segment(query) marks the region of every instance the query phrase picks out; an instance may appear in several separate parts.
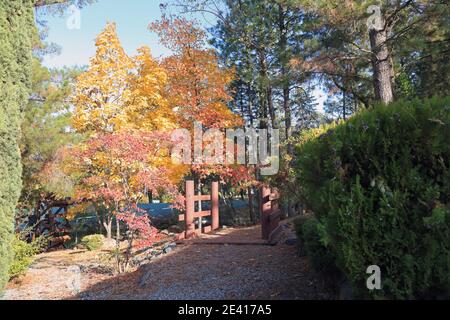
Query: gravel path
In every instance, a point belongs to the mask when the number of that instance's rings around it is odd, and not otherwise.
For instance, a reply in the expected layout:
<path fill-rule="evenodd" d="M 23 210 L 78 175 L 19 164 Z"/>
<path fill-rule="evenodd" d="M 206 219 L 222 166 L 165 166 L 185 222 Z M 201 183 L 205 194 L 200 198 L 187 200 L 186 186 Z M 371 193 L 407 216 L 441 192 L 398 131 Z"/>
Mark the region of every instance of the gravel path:
<path fill-rule="evenodd" d="M 145 299 L 160 300 L 171 299 L 175 300 L 186 299 L 200 300 L 211 299 L 327 299 L 329 296 L 309 269 L 307 259 L 297 255 L 298 251 L 296 245 L 287 245 L 284 238 L 277 246 L 259 245 L 231 245 L 192 243 L 188 242 L 177 246 L 175 250 L 130 273 L 115 277 L 91 271 L 81 273 L 81 286 L 79 294 L 74 295 L 67 287 L 68 266 L 74 261 L 62 262 L 56 257 L 52 258 L 60 265 L 51 265 L 51 260 L 37 262 L 24 279 L 40 279 L 32 283 L 25 281 L 19 286 L 11 286 L 5 291 L 4 299 Z M 227 229 L 207 238 L 210 243 L 212 238 L 217 242 L 254 240 L 259 238 L 260 231 L 258 227 L 239 229 Z M 292 239 L 292 230 L 287 228 L 284 237 Z"/>

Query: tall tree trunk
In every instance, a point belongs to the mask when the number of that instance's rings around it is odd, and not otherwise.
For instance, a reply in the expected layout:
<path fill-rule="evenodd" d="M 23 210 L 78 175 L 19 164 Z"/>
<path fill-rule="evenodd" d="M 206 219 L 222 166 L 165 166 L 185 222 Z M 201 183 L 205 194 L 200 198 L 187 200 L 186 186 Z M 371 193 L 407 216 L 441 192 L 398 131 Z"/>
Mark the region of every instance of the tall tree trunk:
<path fill-rule="evenodd" d="M 386 28 L 382 30 L 371 29 L 369 34 L 372 54 L 373 76 L 375 98 L 385 104 L 392 102 L 394 98 L 393 89 L 393 67 L 391 64 L 391 56 L 386 41 L 388 37 L 388 32 Z"/>
<path fill-rule="evenodd" d="M 266 62 L 266 58 L 263 47 L 258 47 L 257 51 L 259 67 L 259 74 L 260 78 L 259 80 L 259 84 L 260 116 L 260 129 L 267 129 L 269 126 L 269 115 L 271 112 L 271 105 L 272 101 L 271 89 L 269 89 L 269 85 L 267 84 L 268 80 L 268 76 Z M 273 104 L 272 107 L 273 110 Z"/>
<path fill-rule="evenodd" d="M 102 227 L 103 223 L 101 215 L 100 210 L 97 204 L 94 201 L 94 208 L 96 219 L 97 219 L 98 229 L 101 234 L 102 231 Z"/>
<path fill-rule="evenodd" d="M 346 102 L 347 98 L 346 91 L 343 91 L 343 119 L 345 122 L 346 118 L 346 111 L 347 113 Z"/>
<path fill-rule="evenodd" d="M 112 221 L 111 216 L 109 216 L 105 219 L 107 220 L 103 222 L 103 225 L 106 231 L 107 235 L 106 234 L 107 239 L 111 239 L 112 237 Z"/>
<path fill-rule="evenodd" d="M 249 213 L 250 219 L 252 224 L 255 224 L 256 222 L 255 214 L 254 209 L 254 197 L 252 187 L 248 188 L 248 193 L 249 209 Z"/>
<path fill-rule="evenodd" d="M 151 190 L 147 192 L 148 198 L 148 200 L 150 204 L 153 203 L 153 194 L 152 190 Z"/>
<path fill-rule="evenodd" d="M 279 34 L 280 58 L 282 82 L 283 100 L 283 108 L 285 115 L 285 128 L 286 140 L 291 136 L 291 124 L 292 120 L 290 104 L 290 83 L 289 66 L 287 46 L 287 26 L 285 16 L 286 11 L 281 3 L 279 5 L 279 19 L 278 23 L 279 29 Z"/>
<path fill-rule="evenodd" d="M 285 134 L 287 139 L 291 137 L 292 133 L 292 117 L 290 105 L 290 92 L 289 83 L 283 86 L 283 107 L 285 115 Z M 290 151 L 288 147 L 288 152 L 290 153 L 291 149 Z"/>
<path fill-rule="evenodd" d="M 248 83 L 247 86 L 248 107 L 248 112 L 251 129 L 252 127 L 253 129 L 254 121 L 253 102 L 253 97 L 250 83 Z"/>
<path fill-rule="evenodd" d="M 290 88 L 291 82 L 290 75 L 289 58 L 288 53 L 287 30 L 288 26 L 286 22 L 286 11 L 283 5 L 280 2 L 279 7 L 279 17 L 278 19 L 279 35 L 280 58 L 282 82 L 283 108 L 285 118 L 284 122 L 285 126 L 285 135 L 286 139 L 290 138 L 292 134 L 292 119 L 290 99 Z M 293 147 L 291 143 L 288 143 L 286 151 L 288 155 L 292 156 L 293 152 Z M 291 208 L 291 201 L 288 200 L 287 205 L 287 214 L 289 218 L 292 215 Z M 290 161 L 286 161 L 285 168 L 286 172 L 289 172 L 291 164 Z"/>
<path fill-rule="evenodd" d="M 119 218 L 118 220 L 116 216 L 116 238 L 118 243 L 120 240 L 120 223 Z"/>
<path fill-rule="evenodd" d="M 273 100 L 273 90 L 271 85 L 269 83 L 267 86 L 267 101 L 268 109 L 270 117 L 270 122 L 273 129 L 277 128 L 276 118 L 274 105 Z"/>
<path fill-rule="evenodd" d="M 264 93 L 260 92 L 258 93 L 259 105 L 259 113 L 258 111 L 259 117 L 259 129 L 267 129 L 268 127 L 268 119 L 266 102 L 267 102 L 265 98 L 264 100 Z"/>

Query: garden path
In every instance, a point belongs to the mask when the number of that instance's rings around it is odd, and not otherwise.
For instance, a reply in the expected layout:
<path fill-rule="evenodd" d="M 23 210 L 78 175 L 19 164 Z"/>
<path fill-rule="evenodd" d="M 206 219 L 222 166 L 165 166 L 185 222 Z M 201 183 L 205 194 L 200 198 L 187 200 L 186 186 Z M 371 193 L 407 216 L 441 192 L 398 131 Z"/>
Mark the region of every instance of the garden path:
<path fill-rule="evenodd" d="M 315 274 L 311 271 L 306 258 L 299 255 L 292 223 L 287 223 L 278 245 L 272 246 L 259 244 L 253 240 L 260 238 L 260 230 L 259 226 L 244 228 L 228 228 L 206 237 L 205 243 L 189 241 L 185 241 L 169 253 L 156 258 L 136 271 L 117 276 L 106 273 L 96 261 L 95 253 L 71 250 L 41 254 L 19 284 L 9 283 L 2 299 L 141 299 L 145 300 L 186 299 L 202 300 L 207 299 L 326 299 L 331 298 Z M 75 292 L 70 289 L 74 263 L 81 267 L 80 292 Z M 240 245 L 226 244 L 231 242 L 240 242 Z"/>

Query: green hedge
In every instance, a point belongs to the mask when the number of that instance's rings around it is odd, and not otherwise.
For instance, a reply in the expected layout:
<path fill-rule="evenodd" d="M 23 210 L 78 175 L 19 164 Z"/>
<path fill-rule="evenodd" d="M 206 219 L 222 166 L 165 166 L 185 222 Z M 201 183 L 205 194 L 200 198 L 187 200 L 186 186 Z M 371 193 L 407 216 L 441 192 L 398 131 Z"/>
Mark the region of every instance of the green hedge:
<path fill-rule="evenodd" d="M 324 237 L 322 233 L 326 230 L 323 230 L 322 226 L 315 217 L 302 218 L 302 217 L 295 220 L 295 227 L 302 250 L 309 258 L 312 266 L 316 271 L 321 272 L 328 276 L 330 280 L 338 279 L 340 275 L 339 269 L 337 269 L 334 255 L 330 251 L 327 245 L 323 241 Z"/>
<path fill-rule="evenodd" d="M 0 2 L 0 291 L 9 278 L 8 274 L 11 262 L 13 258 L 12 250 L 14 214 L 21 189 L 21 165 L 18 141 L 20 134 L 21 112 L 28 99 L 28 93 L 31 65 L 32 40 L 35 35 L 33 4 L 33 0 L 9 0 Z"/>
<path fill-rule="evenodd" d="M 430 298 L 449 297 L 449 277 L 450 255 L 449 250 L 450 192 L 450 97 L 425 101 L 399 102 L 386 106 L 380 106 L 357 115 L 344 123 L 311 131 L 305 134 L 297 146 L 297 159 L 295 167 L 300 194 L 307 205 L 315 213 L 317 224 L 314 229 L 321 243 L 329 252 L 330 258 L 352 283 L 355 291 L 361 297 L 384 298 Z M 382 290 L 370 291 L 366 289 L 367 269 L 371 265 L 378 265 L 381 269 Z"/>

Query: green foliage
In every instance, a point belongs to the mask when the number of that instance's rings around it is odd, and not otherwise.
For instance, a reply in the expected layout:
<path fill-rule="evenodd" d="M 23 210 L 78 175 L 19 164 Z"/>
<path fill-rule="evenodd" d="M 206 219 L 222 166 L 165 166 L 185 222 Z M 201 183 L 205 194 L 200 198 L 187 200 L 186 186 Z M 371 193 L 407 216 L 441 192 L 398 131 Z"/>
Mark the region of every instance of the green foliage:
<path fill-rule="evenodd" d="M 38 59 L 33 59 L 32 68 L 32 97 L 24 109 L 24 118 L 22 124 L 22 134 L 20 143 L 23 171 L 22 175 L 23 187 L 20 202 L 21 208 L 34 208 L 37 201 L 42 199 L 44 193 L 61 198 L 72 196 L 71 182 L 60 177 L 62 173 L 52 168 L 51 163 L 57 161 L 58 149 L 70 144 L 74 144 L 80 140 L 80 136 L 69 130 L 72 114 L 68 99 L 71 94 L 74 80 L 80 72 L 79 68 L 55 70 L 49 70 L 41 65 Z"/>
<path fill-rule="evenodd" d="M 18 276 L 22 274 L 29 266 L 33 261 L 33 257 L 36 253 L 33 247 L 27 242 L 15 237 L 12 244 L 13 249 L 14 253 L 14 258 L 12 263 L 10 267 L 9 273 L 10 279 Z"/>
<path fill-rule="evenodd" d="M 16 234 L 13 239 L 12 246 L 14 254 L 14 258 L 10 267 L 9 272 L 9 278 L 11 279 L 16 277 L 24 273 L 27 269 L 34 261 L 34 256 L 42 251 L 46 247 L 48 242 L 45 237 L 40 237 L 30 243 L 24 240 L 25 231 L 20 234 Z"/>
<path fill-rule="evenodd" d="M 266 126 L 270 123 L 277 125 L 278 120 L 290 129 L 294 125 L 293 118 L 297 118 L 302 129 L 317 117 L 314 98 L 306 88 L 309 77 L 303 72 L 301 76 L 297 75 L 293 61 L 306 60 L 311 46 L 311 34 L 306 30 L 305 25 L 309 20 L 300 6 L 271 0 L 250 0 L 236 1 L 228 0 L 223 2 L 227 12 L 223 21 L 219 20 L 217 26 L 211 30 L 214 34 L 212 44 L 217 48 L 220 58 L 224 64 L 235 69 L 236 73 L 236 80 L 231 84 L 234 100 L 231 106 L 247 120 L 261 126 Z M 190 5 L 184 8 L 195 7 L 200 8 L 206 1 L 179 0 Z M 277 107 L 284 111 L 284 119 L 278 119 L 274 111 Z M 282 96 L 280 105 L 275 97 L 278 93 Z"/>
<path fill-rule="evenodd" d="M 86 249 L 90 251 L 94 251 L 99 249 L 102 247 L 104 240 L 104 236 L 100 234 L 97 234 L 93 235 L 89 235 L 82 238 L 81 243 Z"/>
<path fill-rule="evenodd" d="M 336 267 L 336 262 L 334 257 L 329 248 L 328 243 L 327 235 L 322 224 L 314 217 L 310 217 L 306 218 L 300 218 L 295 221 L 295 226 L 296 232 L 304 251 L 309 258 L 313 269 L 331 277 L 334 278 L 339 275 L 339 271 Z"/>
<path fill-rule="evenodd" d="M 399 53 L 397 54 L 402 57 L 397 63 L 398 75 L 396 78 L 397 86 L 397 96 L 407 98 L 415 97 L 426 98 L 437 96 L 445 96 L 449 94 L 450 82 L 450 61 L 447 56 L 450 50 L 450 18 L 450 6 L 447 4 L 435 2 L 432 19 L 425 19 L 426 23 L 420 28 L 421 32 L 416 32 L 412 31 L 406 41 L 395 41 L 394 46 L 394 51 Z"/>
<path fill-rule="evenodd" d="M 436 99 L 421 101 L 416 100 L 410 102 L 400 101 L 388 106 L 378 106 L 374 109 L 363 112 L 322 134 L 310 134 L 297 147 L 298 158 L 296 164 L 297 179 L 303 199 L 317 217 L 316 227 L 306 226 L 313 244 L 319 240 L 329 251 L 336 261 L 336 266 L 350 279 L 359 295 L 382 298 L 423 298 L 448 296 L 450 288 L 448 273 L 449 268 L 450 170 L 450 98 Z M 379 265 L 382 271 L 382 290 L 369 292 L 365 287 L 367 277 L 366 270 L 369 265 Z M 306 232 L 303 236 L 308 243 Z"/>
<path fill-rule="evenodd" d="M 20 195 L 21 185 L 21 167 L 18 140 L 20 136 L 21 111 L 28 100 L 32 42 L 35 38 L 36 32 L 34 25 L 33 0 L 11 0 L 0 2 L 0 137 L 0 257 L 0 291 L 9 277 L 8 273 L 13 256 L 12 251 L 14 213 L 16 205 Z"/>

